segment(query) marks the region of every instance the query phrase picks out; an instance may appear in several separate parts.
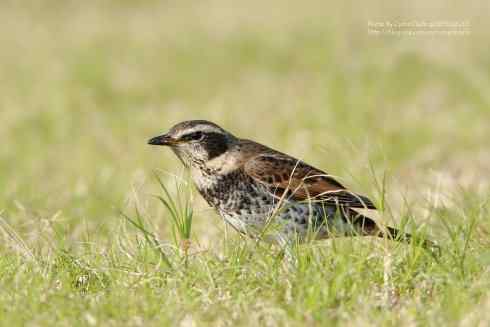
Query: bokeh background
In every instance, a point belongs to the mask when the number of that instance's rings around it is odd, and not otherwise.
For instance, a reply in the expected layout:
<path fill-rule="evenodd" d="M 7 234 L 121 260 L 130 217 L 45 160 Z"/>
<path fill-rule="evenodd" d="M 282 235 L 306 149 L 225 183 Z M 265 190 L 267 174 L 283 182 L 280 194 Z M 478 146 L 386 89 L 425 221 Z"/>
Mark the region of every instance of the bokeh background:
<path fill-rule="evenodd" d="M 418 221 L 435 227 L 428 232 L 437 234 L 438 221 L 429 209 L 440 206 L 456 210 L 461 201 L 485 202 L 489 194 L 490 160 L 490 47 L 489 2 L 403 1 L 361 3 L 354 1 L 121 1 L 2 1 L 0 5 L 0 212 L 2 219 L 40 249 L 50 246 L 44 238 L 58 231 L 67 246 L 76 247 L 88 234 L 93 242 L 104 245 L 122 223 L 118 210 L 130 210 L 139 204 L 164 238 L 169 228 L 161 207 L 150 195 L 159 191 L 152 172 L 157 169 L 179 175 L 182 167 L 169 150 L 147 146 L 146 141 L 184 119 L 208 119 L 240 136 L 253 139 L 291 154 L 331 173 L 355 190 L 379 200 L 381 196 L 375 181 L 386 177 L 386 195 L 392 211 L 415 210 Z M 368 34 L 368 21 L 449 20 L 470 22 L 469 36 L 377 36 Z M 195 237 L 203 244 L 222 232 L 223 226 L 214 213 L 196 199 Z"/>
<path fill-rule="evenodd" d="M 419 205 L 435 195 L 440 199 L 457 196 L 460 188 L 487 193 L 490 173 L 490 97 L 490 56 L 487 1 L 449 4 L 444 1 L 359 4 L 353 1 L 338 3 L 326 1 L 262 1 L 232 2 L 218 1 L 41 1 L 1 1 L 0 58 L 0 139 L 0 205 L 8 219 L 18 222 L 18 211 L 38 213 L 42 217 L 58 213 L 68 226 L 77 227 L 81 219 L 98 228 L 115 222 L 114 207 L 122 207 L 135 188 L 143 194 L 152 192 L 151 170 L 161 169 L 178 174 L 181 166 L 169 151 L 147 147 L 146 140 L 185 119 L 208 119 L 220 124 L 236 134 L 262 142 L 299 157 L 339 177 L 351 187 L 375 197 L 372 167 L 378 175 L 388 174 L 388 194 L 395 210 L 406 199 Z M 368 21 L 392 21 L 449 20 L 469 22 L 471 35 L 467 36 L 375 36 L 368 34 Z M 203 217 L 199 224 L 213 225 L 217 222 Z"/>

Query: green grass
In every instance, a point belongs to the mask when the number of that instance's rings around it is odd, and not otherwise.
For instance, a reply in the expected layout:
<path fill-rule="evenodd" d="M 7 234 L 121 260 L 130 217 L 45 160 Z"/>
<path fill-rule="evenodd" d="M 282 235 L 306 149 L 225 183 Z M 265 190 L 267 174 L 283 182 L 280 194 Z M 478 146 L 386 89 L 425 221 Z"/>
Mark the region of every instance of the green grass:
<path fill-rule="evenodd" d="M 490 321 L 490 211 L 490 154 L 488 144 L 490 137 L 490 60 L 486 3 L 429 7 L 420 1 L 393 4 L 319 1 L 248 1 L 243 3 L 222 1 L 126 1 L 80 2 L 51 0 L 47 1 L 3 1 L 0 5 L 0 123 L 0 325 L 192 326 L 263 325 L 363 325 L 383 326 L 440 325 L 488 325 Z M 198 118 L 213 120 L 238 135 L 259 141 L 301 158 L 333 174 L 352 189 L 386 205 L 381 220 L 421 236 L 426 235 L 440 244 L 442 251 L 439 261 L 415 246 L 365 238 L 331 240 L 306 244 L 297 248 L 297 270 L 284 265 L 279 248 L 237 236 L 188 186 L 175 187 L 173 175 L 181 176 L 182 168 L 169 150 L 146 146 L 146 141 L 181 120 Z M 462 37 L 376 37 L 367 35 L 367 20 L 470 19 L 473 34 Z M 169 194 L 164 193 L 153 171 L 166 171 L 159 175 Z M 170 213 L 156 196 L 161 196 L 175 214 Z"/>

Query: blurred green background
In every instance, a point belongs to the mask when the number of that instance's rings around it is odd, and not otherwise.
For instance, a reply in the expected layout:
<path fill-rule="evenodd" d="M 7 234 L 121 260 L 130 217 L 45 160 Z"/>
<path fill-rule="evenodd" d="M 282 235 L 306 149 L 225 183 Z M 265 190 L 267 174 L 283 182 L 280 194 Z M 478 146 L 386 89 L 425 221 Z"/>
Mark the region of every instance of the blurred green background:
<path fill-rule="evenodd" d="M 427 200 L 429 194 L 449 198 L 457 195 L 460 187 L 474 192 L 487 192 L 490 173 L 490 96 L 490 56 L 487 2 L 448 4 L 444 1 L 359 4 L 353 1 L 338 3 L 326 1 L 261 1 L 231 2 L 218 1 L 2 1 L 0 8 L 0 120 L 2 124 L 0 154 L 0 207 L 11 222 L 16 223 L 20 212 L 29 212 L 42 217 L 57 213 L 74 229 L 82 218 L 98 227 L 114 222 L 114 208 L 125 207 L 134 187 L 146 199 L 152 188 L 151 171 L 158 168 L 178 174 L 180 166 L 169 151 L 147 147 L 146 140 L 182 120 L 200 118 L 214 121 L 240 136 L 255 139 L 302 158 L 340 178 L 351 187 L 375 197 L 371 165 L 378 174 L 389 174 L 389 196 L 395 209 L 404 197 L 414 202 Z M 375 36 L 368 34 L 367 21 L 406 20 L 412 19 L 469 21 L 471 34 L 467 36 Z"/>
<path fill-rule="evenodd" d="M 0 1 L 0 251 L 0 287 L 8 290 L 0 300 L 0 316 L 17 309 L 5 322 L 49 324 L 62 318 L 66 325 L 95 323 L 98 315 L 114 324 L 142 325 L 156 314 L 163 319 L 184 319 L 182 307 L 214 322 L 234 315 L 243 321 L 257 312 L 256 299 L 299 323 L 305 318 L 349 321 L 352 312 L 361 326 L 366 316 L 388 325 L 403 321 L 408 325 L 436 317 L 443 324 L 467 317 L 468 326 L 479 313 L 488 312 L 489 301 L 479 297 L 488 290 L 488 242 L 489 228 L 485 207 L 490 196 L 490 2 L 406 1 L 337 2 L 331 1 L 115 1 L 12 1 Z M 414 212 L 415 223 L 427 223 L 429 234 L 448 244 L 444 264 L 439 267 L 429 260 L 417 262 L 416 255 L 395 257 L 400 267 L 394 275 L 410 306 L 401 305 L 385 314 L 377 306 L 378 286 L 383 287 L 383 262 L 371 269 L 371 251 L 362 242 L 332 258 L 337 264 L 321 265 L 297 280 L 281 279 L 262 258 L 238 266 L 207 253 L 196 257 L 194 273 L 177 275 L 174 289 L 139 283 L 139 270 L 152 269 L 150 277 L 170 283 L 151 262 L 127 257 L 117 242 L 123 223 L 118 210 L 132 213 L 138 205 L 164 242 L 169 239 L 169 221 L 152 194 L 160 191 L 152 172 L 157 169 L 179 175 L 183 168 L 168 149 L 150 147 L 145 142 L 181 120 L 204 119 L 216 122 L 237 135 L 264 143 L 300 158 L 336 176 L 348 186 L 379 201 L 381 196 L 377 182 L 386 176 L 386 195 L 396 221 L 406 211 Z M 469 35 L 377 36 L 368 33 L 368 21 L 469 21 Z M 216 248 L 223 235 L 223 222 L 197 198 L 193 235 L 204 248 Z M 89 273 L 111 276 L 112 287 L 107 287 L 105 278 L 97 281 L 93 295 L 76 297 L 79 278 Z M 232 295 L 210 314 L 200 308 L 210 299 L 227 298 L 219 292 Z M 83 270 L 74 254 L 84 248 L 91 264 Z M 458 233 L 450 236 L 437 220 L 444 215 Z M 219 287 L 207 281 L 206 263 L 212 266 L 209 275 L 223 276 Z M 311 297 L 300 297 L 312 277 L 316 282 Z M 251 271 L 241 282 L 233 277 L 236 269 Z M 195 292 L 193 276 L 198 276 L 202 294 Z M 315 269 L 343 279 L 323 278 Z M 465 254 L 470 234 L 472 255 Z M 38 261 L 31 272 L 29 257 Z"/>

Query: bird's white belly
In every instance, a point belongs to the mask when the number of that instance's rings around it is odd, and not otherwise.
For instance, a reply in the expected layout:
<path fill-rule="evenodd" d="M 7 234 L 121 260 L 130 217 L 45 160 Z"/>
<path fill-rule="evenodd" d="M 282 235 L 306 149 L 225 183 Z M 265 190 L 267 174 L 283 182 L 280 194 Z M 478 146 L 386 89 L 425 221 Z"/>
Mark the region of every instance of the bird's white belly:
<path fill-rule="evenodd" d="M 248 214 L 227 213 L 220 210 L 220 214 L 223 219 L 236 230 L 247 235 L 252 236 L 260 234 L 262 232 L 266 222 L 266 217 Z"/>
<path fill-rule="evenodd" d="M 226 223 L 230 224 L 233 228 L 240 232 L 245 233 L 247 233 L 247 224 L 240 218 L 234 215 L 230 215 L 226 214 L 224 215 L 222 215 L 222 216 Z"/>

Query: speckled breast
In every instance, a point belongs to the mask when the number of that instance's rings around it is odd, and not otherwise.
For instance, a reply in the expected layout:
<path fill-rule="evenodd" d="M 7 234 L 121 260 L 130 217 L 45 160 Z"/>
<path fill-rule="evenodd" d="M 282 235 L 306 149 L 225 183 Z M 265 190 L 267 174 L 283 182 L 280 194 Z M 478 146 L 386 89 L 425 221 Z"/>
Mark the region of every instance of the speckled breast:
<path fill-rule="evenodd" d="M 277 219 L 273 221 L 280 223 L 282 232 L 289 234 L 305 234 L 311 222 L 316 227 L 323 228 L 326 217 L 330 217 L 335 214 L 335 208 L 325 207 L 320 204 L 312 204 L 283 200 L 280 210 L 278 204 L 279 200 L 273 196 L 269 190 L 249 177 L 237 171 L 223 176 L 209 175 L 208 178 L 213 178 L 213 182 L 201 180 L 197 185 L 198 189 L 207 202 L 214 207 L 227 223 L 240 232 L 248 234 L 254 234 L 262 230 L 269 217 L 274 214 Z"/>

